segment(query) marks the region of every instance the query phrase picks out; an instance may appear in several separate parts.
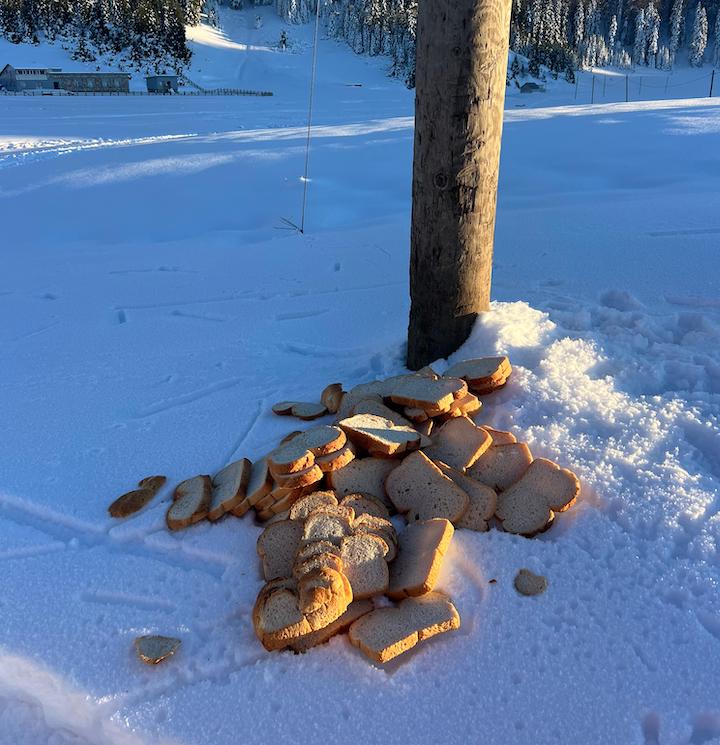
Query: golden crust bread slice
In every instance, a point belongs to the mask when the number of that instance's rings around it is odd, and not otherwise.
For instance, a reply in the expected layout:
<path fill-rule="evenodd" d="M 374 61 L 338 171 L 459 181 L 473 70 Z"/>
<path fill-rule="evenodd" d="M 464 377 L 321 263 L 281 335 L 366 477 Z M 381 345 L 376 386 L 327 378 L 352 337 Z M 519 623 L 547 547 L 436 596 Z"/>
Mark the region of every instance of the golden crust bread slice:
<path fill-rule="evenodd" d="M 440 519 L 433 519 L 409 524 L 398 536 L 399 543 L 398 554 L 390 569 L 390 582 L 387 595 L 395 600 L 408 596 L 416 596 L 423 595 L 433 590 L 437 581 L 444 557 L 448 549 L 454 533 L 454 528 L 448 520 Z"/>
<path fill-rule="evenodd" d="M 305 421 L 309 421 L 317 419 L 323 416 L 327 415 L 328 411 L 324 405 L 320 403 L 297 402 L 292 406 L 290 414 L 295 417 Z"/>
<path fill-rule="evenodd" d="M 325 406 L 329 413 L 335 414 L 339 410 L 344 394 L 341 383 L 334 383 L 328 385 L 322 392 L 320 399 L 321 403 Z"/>
<path fill-rule="evenodd" d="M 469 529 L 482 532 L 486 532 L 489 528 L 488 522 L 494 515 L 497 504 L 497 495 L 493 489 L 472 479 L 458 471 L 438 462 L 436 464 L 444 474 L 469 495 L 469 505 L 465 513 L 456 523 L 456 527 Z"/>
<path fill-rule="evenodd" d="M 452 602 L 440 592 L 431 592 L 421 597 L 405 598 L 397 607 L 377 609 L 362 617 L 351 625 L 349 633 L 350 641 L 375 663 L 383 664 L 414 647 L 420 642 L 434 636 L 460 627 L 460 618 Z"/>
<path fill-rule="evenodd" d="M 355 457 L 355 452 L 351 444 L 349 443 L 336 452 L 332 452 L 326 455 L 316 457 L 316 465 L 325 473 L 327 473 L 341 469 L 348 465 Z"/>
<path fill-rule="evenodd" d="M 256 549 L 262 562 L 264 578 L 268 581 L 280 578 L 288 578 L 292 576 L 296 555 L 298 551 L 303 532 L 303 525 L 295 521 L 286 520 L 272 523 L 267 525 L 257 540 Z"/>
<path fill-rule="evenodd" d="M 135 513 L 141 509 L 155 497 L 157 493 L 167 480 L 165 476 L 152 476 L 142 479 L 138 484 L 138 488 L 119 497 L 109 506 L 108 511 L 111 516 L 115 518 L 123 518 Z"/>
<path fill-rule="evenodd" d="M 323 628 L 299 637 L 289 645 L 296 653 L 303 653 L 314 647 L 324 643 L 334 636 L 345 632 L 351 624 L 374 609 L 373 601 L 367 600 L 354 600 L 340 617 Z"/>
<path fill-rule="evenodd" d="M 396 556 L 397 552 L 398 540 L 396 531 L 391 521 L 385 518 L 365 513 L 361 513 L 352 524 L 354 534 L 370 533 L 382 539 L 387 544 L 387 553 L 385 557 L 388 563 L 392 562 Z"/>
<path fill-rule="evenodd" d="M 374 458 L 357 458 L 342 469 L 327 474 L 327 482 L 329 487 L 335 490 L 339 498 L 349 494 L 358 493 L 370 494 L 380 500 L 388 507 L 392 506 L 385 489 L 384 484 L 387 477 L 398 466 L 398 461 Z"/>
<path fill-rule="evenodd" d="M 343 539 L 341 544 L 342 570 L 349 581 L 352 588 L 353 598 L 360 599 L 367 599 L 383 593 L 388 589 L 389 573 L 386 557 L 389 549 L 385 541 L 377 536 L 370 533 L 364 533 L 349 536 Z"/>
<path fill-rule="evenodd" d="M 476 425 L 468 418 L 461 416 L 449 420 L 443 424 L 437 432 L 433 434 L 431 446 L 424 448 L 425 454 L 433 460 L 440 461 L 455 469 L 463 472 L 477 460 L 492 444 L 492 438 L 486 431 Z"/>
<path fill-rule="evenodd" d="M 296 502 L 290 510 L 290 519 L 303 521 L 313 512 L 324 508 L 338 505 L 338 501 L 333 491 L 315 491 L 303 497 Z"/>
<path fill-rule="evenodd" d="M 398 512 L 407 514 L 409 520 L 425 520 L 433 518 L 445 518 L 453 522 L 460 519 L 469 506 L 469 496 L 440 470 L 423 451 L 418 451 L 407 457 L 386 479 L 385 487 L 390 498 Z"/>
<path fill-rule="evenodd" d="M 272 475 L 296 473 L 307 469 L 314 465 L 315 457 L 313 453 L 308 450 L 304 443 L 298 441 L 299 436 L 289 441 L 270 453 L 267 458 L 269 469 Z"/>
<path fill-rule="evenodd" d="M 512 372 L 512 368 L 509 359 L 505 356 L 498 357 L 488 357 L 462 361 L 453 365 L 446 371 L 445 376 L 462 378 L 466 380 L 471 389 L 478 387 L 485 387 L 501 380 L 505 382 Z"/>
<path fill-rule="evenodd" d="M 183 481 L 176 487 L 173 501 L 166 515 L 166 522 L 169 530 L 179 530 L 204 519 L 207 515 L 211 497 L 211 488 L 212 482 L 209 475 L 201 475 Z"/>
<path fill-rule="evenodd" d="M 459 378 L 446 377 L 435 379 L 423 376 L 409 375 L 397 378 L 388 383 L 388 395 L 394 403 L 407 407 L 423 409 L 425 412 L 447 410 L 456 398 L 461 398 L 466 395 L 468 391 L 467 384 Z"/>
<path fill-rule="evenodd" d="M 507 489 L 519 480 L 533 461 L 533 457 L 529 448 L 526 443 L 511 443 L 513 444 L 499 445 L 494 444 L 466 471 L 469 477 L 499 492 Z"/>
<path fill-rule="evenodd" d="M 308 516 L 302 525 L 303 529 L 302 540 L 303 545 L 318 541 L 327 541 L 340 547 L 343 538 L 353 533 L 352 521 L 348 519 L 346 515 L 331 514 L 321 509 Z"/>
<path fill-rule="evenodd" d="M 575 474 L 546 459 L 540 458 L 533 461 L 519 481 L 505 491 L 499 494 L 496 514 L 505 531 L 530 537 L 548 528 L 554 517 L 554 512 L 563 512 L 574 504 L 580 492 L 580 482 Z"/>
<path fill-rule="evenodd" d="M 339 425 L 354 444 L 367 450 L 371 450 L 386 456 L 395 456 L 417 448 L 420 443 L 420 434 L 411 426 L 397 426 L 391 420 L 372 414 L 358 414 L 340 421 Z"/>
<path fill-rule="evenodd" d="M 517 437 L 511 432 L 495 429 L 485 425 L 479 425 L 492 437 L 493 445 L 513 444 L 517 442 Z"/>
<path fill-rule="evenodd" d="M 275 474 L 274 477 L 276 483 L 279 487 L 287 489 L 297 489 L 317 483 L 323 478 L 323 472 L 319 466 L 313 464 L 312 466 L 302 471 L 288 474 Z"/>
<path fill-rule="evenodd" d="M 248 459 L 241 459 L 230 464 L 213 476 L 211 500 L 208 511 L 208 518 L 212 521 L 219 520 L 225 513 L 234 509 L 245 499 L 247 486 L 251 477 L 252 465 Z"/>
<path fill-rule="evenodd" d="M 253 507 L 262 499 L 270 493 L 273 484 L 271 475 L 270 475 L 266 458 L 262 458 L 254 463 L 253 462 L 250 478 L 247 487 L 247 499 Z"/>
<path fill-rule="evenodd" d="M 376 398 L 368 398 L 360 401 L 354 406 L 352 412 L 353 416 L 361 414 L 370 414 L 382 417 L 392 422 L 397 426 L 412 427 L 412 422 L 398 412 L 385 405 L 382 401 Z"/>
<path fill-rule="evenodd" d="M 369 494 L 351 494 L 346 496 L 340 501 L 340 505 L 352 508 L 356 517 L 358 517 L 363 514 L 367 514 L 386 519 L 389 519 L 389 513 L 385 505 L 377 498 Z"/>
<path fill-rule="evenodd" d="M 308 620 L 299 608 L 297 587 L 294 580 L 285 579 L 268 582 L 259 592 L 252 614 L 254 628 L 258 637 L 265 648 L 269 651 L 277 650 L 287 647 L 296 639 L 312 632 L 313 628 Z"/>

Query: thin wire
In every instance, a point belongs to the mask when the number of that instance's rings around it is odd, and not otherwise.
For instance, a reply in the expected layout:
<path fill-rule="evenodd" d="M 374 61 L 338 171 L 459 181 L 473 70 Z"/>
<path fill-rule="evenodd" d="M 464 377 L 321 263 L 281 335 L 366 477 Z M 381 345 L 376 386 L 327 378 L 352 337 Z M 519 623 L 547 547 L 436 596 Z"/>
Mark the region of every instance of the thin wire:
<path fill-rule="evenodd" d="M 314 98 L 314 93 L 316 78 L 316 68 L 318 44 L 320 15 L 320 0 L 317 0 L 315 31 L 313 48 L 312 67 L 309 97 L 307 136 L 304 176 L 304 184 L 302 210 L 300 232 L 304 233 L 306 207 L 307 201 L 310 150 L 312 119 Z"/>

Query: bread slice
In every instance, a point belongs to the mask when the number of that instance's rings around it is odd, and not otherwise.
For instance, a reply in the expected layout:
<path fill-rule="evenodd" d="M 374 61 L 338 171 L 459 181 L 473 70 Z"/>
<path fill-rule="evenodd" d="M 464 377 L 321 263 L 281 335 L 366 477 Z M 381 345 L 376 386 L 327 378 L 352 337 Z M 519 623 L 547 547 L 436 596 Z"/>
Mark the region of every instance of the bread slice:
<path fill-rule="evenodd" d="M 387 478 L 385 486 L 388 494 L 398 512 L 407 513 L 409 520 L 425 520 L 433 518 L 445 518 L 453 522 L 460 519 L 469 506 L 469 496 L 441 471 L 421 450 L 408 456 Z"/>
<path fill-rule="evenodd" d="M 524 442 L 502 445 L 493 445 L 468 469 L 467 474 L 472 478 L 484 484 L 497 491 L 504 491 L 519 480 L 533 461 L 533 457 L 529 448 Z"/>
<path fill-rule="evenodd" d="M 289 516 L 289 510 L 284 511 L 276 514 L 269 510 L 267 511 L 268 515 L 266 525 L 266 526 L 272 524 L 290 519 Z"/>
<path fill-rule="evenodd" d="M 253 507 L 272 490 L 272 478 L 269 472 L 267 458 L 263 458 L 253 463 L 249 480 L 246 491 L 248 500 Z"/>
<path fill-rule="evenodd" d="M 245 498 L 230 511 L 230 513 L 237 517 L 243 517 L 252 507 L 252 506 L 247 498 Z"/>
<path fill-rule="evenodd" d="M 414 424 L 416 429 L 421 435 L 421 438 L 430 437 L 432 433 L 434 428 L 435 420 L 428 418 L 427 420 L 421 423 Z"/>
<path fill-rule="evenodd" d="M 299 434 L 294 440 L 297 444 L 301 444 L 316 457 L 335 453 L 345 446 L 347 439 L 345 434 L 340 428 L 330 425 L 321 425 L 309 429 Z"/>
<path fill-rule="evenodd" d="M 323 472 L 320 467 L 314 464 L 310 467 L 302 471 L 288 474 L 275 474 L 274 477 L 276 483 L 279 487 L 287 489 L 296 489 L 314 484 L 320 481 L 323 477 Z"/>
<path fill-rule="evenodd" d="M 152 476 L 142 479 L 139 483 L 138 488 L 119 497 L 109 506 L 108 511 L 111 516 L 115 518 L 123 518 L 135 513 L 141 509 L 154 498 L 157 493 L 167 480 L 165 476 Z"/>
<path fill-rule="evenodd" d="M 313 627 L 317 628 L 314 621 L 310 619 L 311 614 L 315 614 L 333 606 L 344 603 L 344 607 L 327 622 L 334 620 L 342 614 L 352 600 L 352 590 L 344 573 L 327 567 L 314 570 L 306 574 L 298 581 L 299 601 L 299 608 L 307 617 Z"/>
<path fill-rule="evenodd" d="M 365 513 L 359 515 L 353 523 L 353 531 L 356 535 L 367 533 L 374 535 L 382 539 L 387 545 L 386 561 L 389 563 L 393 561 L 397 554 L 398 540 L 396 531 L 392 523 L 387 519 Z"/>
<path fill-rule="evenodd" d="M 327 474 L 327 482 L 329 487 L 335 490 L 338 497 L 342 497 L 349 494 L 358 493 L 369 494 L 379 499 L 388 507 L 392 507 L 384 486 L 385 481 L 389 475 L 398 465 L 398 461 L 374 458 L 357 458 L 341 470 L 331 472 Z"/>
<path fill-rule="evenodd" d="M 457 417 L 447 421 L 433 436 L 433 444 L 424 449 L 425 454 L 433 460 L 440 461 L 452 467 L 463 472 L 477 460 L 492 444 L 492 438 L 486 431 L 477 426 L 469 419 L 465 417 Z"/>
<path fill-rule="evenodd" d="M 405 417 L 415 424 L 420 424 L 428 421 L 430 417 L 424 409 L 413 407 L 405 407 L 403 410 Z"/>
<path fill-rule="evenodd" d="M 453 365 L 446 371 L 445 376 L 461 378 L 467 381 L 468 384 L 472 389 L 491 386 L 499 381 L 505 382 L 513 371 L 509 359 L 505 356 L 473 359 L 460 362 Z"/>
<path fill-rule="evenodd" d="M 337 413 L 338 420 L 346 418 L 352 415 L 352 411 L 355 405 L 360 401 L 366 398 L 376 398 L 381 401 L 385 394 L 387 387 L 385 381 L 374 381 L 369 383 L 359 384 L 353 388 L 344 395 Z"/>
<path fill-rule="evenodd" d="M 384 540 L 370 533 L 347 536 L 341 542 L 341 553 L 343 570 L 352 588 L 353 598 L 358 599 L 370 598 L 383 593 L 388 589 L 389 573 L 386 557 L 388 547 Z"/>
<path fill-rule="evenodd" d="M 181 644 L 181 640 L 176 638 L 156 635 L 145 635 L 136 638 L 134 644 L 138 656 L 144 663 L 154 665 L 158 664 L 175 653 Z"/>
<path fill-rule="evenodd" d="M 282 401 L 273 405 L 272 408 L 273 413 L 280 416 L 287 416 L 291 415 L 292 409 L 296 402 L 292 401 Z"/>
<path fill-rule="evenodd" d="M 380 500 L 373 496 L 368 494 L 351 494 L 344 497 L 339 504 L 342 506 L 347 506 L 352 508 L 356 517 L 363 514 L 367 514 L 387 519 L 389 518 L 389 513 L 386 507 Z"/>
<path fill-rule="evenodd" d="M 514 579 L 513 583 L 516 590 L 519 594 L 527 596 L 534 596 L 544 593 L 548 585 L 546 577 L 538 575 L 527 569 L 524 568 L 519 570 Z"/>
<path fill-rule="evenodd" d="M 420 642 L 434 636 L 460 627 L 460 618 L 451 601 L 443 593 L 431 592 L 421 597 L 404 599 L 397 607 L 389 607 L 377 609 L 365 615 L 351 625 L 349 635 L 351 643 L 376 663 L 383 664 L 414 647 Z"/>
<path fill-rule="evenodd" d="M 438 411 L 448 409 L 455 398 L 461 398 L 468 392 L 466 383 L 458 378 L 451 378 L 447 377 L 436 379 L 423 376 L 409 375 L 395 379 L 389 387 L 388 394 L 392 401 L 403 406 L 418 408 L 428 411 Z"/>
<path fill-rule="evenodd" d="M 280 514 L 284 512 L 288 512 L 291 507 L 310 490 L 314 489 L 314 485 L 294 490 L 286 496 L 270 505 L 270 511 L 274 514 Z"/>
<path fill-rule="evenodd" d="M 290 510 L 290 519 L 303 521 L 313 512 L 329 506 L 338 506 L 338 501 L 333 491 L 316 491 L 298 500 Z"/>
<path fill-rule="evenodd" d="M 218 520 L 227 512 L 233 509 L 245 499 L 246 489 L 250 479 L 252 468 L 251 462 L 247 459 L 241 459 L 230 464 L 217 473 L 213 478 L 211 500 L 208 512 L 208 518 L 212 521 Z"/>
<path fill-rule="evenodd" d="M 296 521 L 288 520 L 273 523 L 265 527 L 258 539 L 256 549 L 262 561 L 264 577 L 267 581 L 280 578 L 288 578 L 292 576 L 293 568 L 303 532 L 303 524 Z"/>
<path fill-rule="evenodd" d="M 315 457 L 313 453 L 308 450 L 306 446 L 295 437 L 290 441 L 282 445 L 271 453 L 267 458 L 269 469 L 272 475 L 296 473 L 307 469 L 314 465 Z"/>
<path fill-rule="evenodd" d="M 293 576 L 299 581 L 305 576 L 310 573 L 320 569 L 332 569 L 337 572 L 345 572 L 345 566 L 342 558 L 335 553 L 331 552 L 322 552 L 303 559 L 296 559 L 293 568 Z"/>
<path fill-rule="evenodd" d="M 354 600 L 340 617 L 323 628 L 295 639 L 289 646 L 297 653 L 303 653 L 316 646 L 326 643 L 331 638 L 346 631 L 352 623 L 373 610 L 374 606 L 371 600 Z"/>
<path fill-rule="evenodd" d="M 328 541 L 338 546 L 342 545 L 342 539 L 353 533 L 352 522 L 346 516 L 331 514 L 321 510 L 312 513 L 303 524 L 293 520 L 303 528 L 302 539 L 303 545 L 314 541 Z"/>
<path fill-rule="evenodd" d="M 390 582 L 387 595 L 395 600 L 408 596 L 417 596 L 425 594 L 434 589 L 442 564 L 443 559 L 449 547 L 454 531 L 452 524 L 444 519 L 433 519 L 409 524 L 398 536 L 399 542 L 398 554 L 390 569 Z"/>
<path fill-rule="evenodd" d="M 388 456 L 399 455 L 408 450 L 412 450 L 418 447 L 420 443 L 420 434 L 411 426 L 398 426 L 388 419 L 372 414 L 359 414 L 340 421 L 339 425 L 354 444 L 367 450 L 370 449 Z"/>
<path fill-rule="evenodd" d="M 444 419 L 449 419 L 454 417 L 463 416 L 469 417 L 474 415 L 480 411 L 482 404 L 474 394 L 468 393 L 463 397 L 454 401 L 447 412 L 440 416 Z"/>
<path fill-rule="evenodd" d="M 296 639 L 312 632 L 313 630 L 308 620 L 299 608 L 299 604 L 297 588 L 295 581 L 285 579 L 268 582 L 261 590 L 254 606 L 252 617 L 256 634 L 265 648 L 269 651 L 281 649 L 288 646 Z"/>
<path fill-rule="evenodd" d="M 291 414 L 295 417 L 305 421 L 309 421 L 314 420 L 326 415 L 329 412 L 323 404 L 315 403 L 311 403 L 295 402 L 291 409 Z"/>
<path fill-rule="evenodd" d="M 361 414 L 370 414 L 384 418 L 390 421 L 397 426 L 406 427 L 412 427 L 412 422 L 398 412 L 385 405 L 382 401 L 376 398 L 367 398 L 358 402 L 353 408 L 353 416 Z"/>
<path fill-rule="evenodd" d="M 496 515 L 507 532 L 518 534 L 530 537 L 546 529 L 554 516 L 554 512 L 563 512 L 575 503 L 580 491 L 580 484 L 576 475 L 569 470 L 561 468 L 551 461 L 541 458 L 533 461 L 520 480 L 505 491 L 499 494 Z"/>
<path fill-rule="evenodd" d="M 348 444 L 336 452 L 332 452 L 326 455 L 316 457 L 315 464 L 325 473 L 327 473 L 341 469 L 348 465 L 355 457 L 355 451 L 349 442 Z"/>
<path fill-rule="evenodd" d="M 334 383 L 328 385 L 323 391 L 320 398 L 321 403 L 325 406 L 328 412 L 334 414 L 339 410 L 344 394 L 341 383 Z"/>
<path fill-rule="evenodd" d="M 321 554 L 333 554 L 340 558 L 341 552 L 340 546 L 327 541 L 319 540 L 299 546 L 296 558 L 296 563 L 304 561 L 314 556 Z"/>
<path fill-rule="evenodd" d="M 453 480 L 455 484 L 468 494 L 470 501 L 468 508 L 461 518 L 456 523 L 456 527 L 485 532 L 489 529 L 488 522 L 494 514 L 497 504 L 497 495 L 493 489 L 472 479 L 458 471 L 438 462 L 436 464 L 445 476 Z"/>
<path fill-rule="evenodd" d="M 201 475 L 181 482 L 175 489 L 174 500 L 166 515 L 166 522 L 169 530 L 179 530 L 204 519 L 207 515 L 211 497 L 212 480 L 209 475 Z"/>
<path fill-rule="evenodd" d="M 489 434 L 490 434 L 493 440 L 493 445 L 497 445 L 512 444 L 517 442 L 516 436 L 510 432 L 494 429 L 485 425 L 479 425 Z"/>

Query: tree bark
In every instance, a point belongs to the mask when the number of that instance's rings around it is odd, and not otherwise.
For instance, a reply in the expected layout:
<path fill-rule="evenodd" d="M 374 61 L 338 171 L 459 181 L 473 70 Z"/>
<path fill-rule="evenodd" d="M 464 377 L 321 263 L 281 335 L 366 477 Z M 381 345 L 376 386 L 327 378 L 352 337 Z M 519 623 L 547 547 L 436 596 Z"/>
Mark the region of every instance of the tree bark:
<path fill-rule="evenodd" d="M 498 174 L 506 80 L 511 0 L 420 0 L 418 10 L 416 77 L 416 102 L 410 276 L 411 306 L 408 339 L 408 367 L 413 370 L 452 353 L 466 340 L 479 313 L 489 309 Z"/>

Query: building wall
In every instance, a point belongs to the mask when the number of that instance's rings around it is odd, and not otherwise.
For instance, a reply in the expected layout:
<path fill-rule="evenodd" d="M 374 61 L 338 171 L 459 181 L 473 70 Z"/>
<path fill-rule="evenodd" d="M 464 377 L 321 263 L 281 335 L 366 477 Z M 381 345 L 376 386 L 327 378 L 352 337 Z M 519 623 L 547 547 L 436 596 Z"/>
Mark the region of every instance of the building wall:
<path fill-rule="evenodd" d="M 104 74 L 82 73 L 51 73 L 49 77 L 51 82 L 50 88 L 54 87 L 73 92 L 129 92 L 129 78 L 127 74 Z"/>
<path fill-rule="evenodd" d="M 168 82 L 170 87 L 174 92 L 178 92 L 178 76 L 150 76 L 146 78 L 147 90 L 151 93 L 166 93 L 168 90 Z"/>

